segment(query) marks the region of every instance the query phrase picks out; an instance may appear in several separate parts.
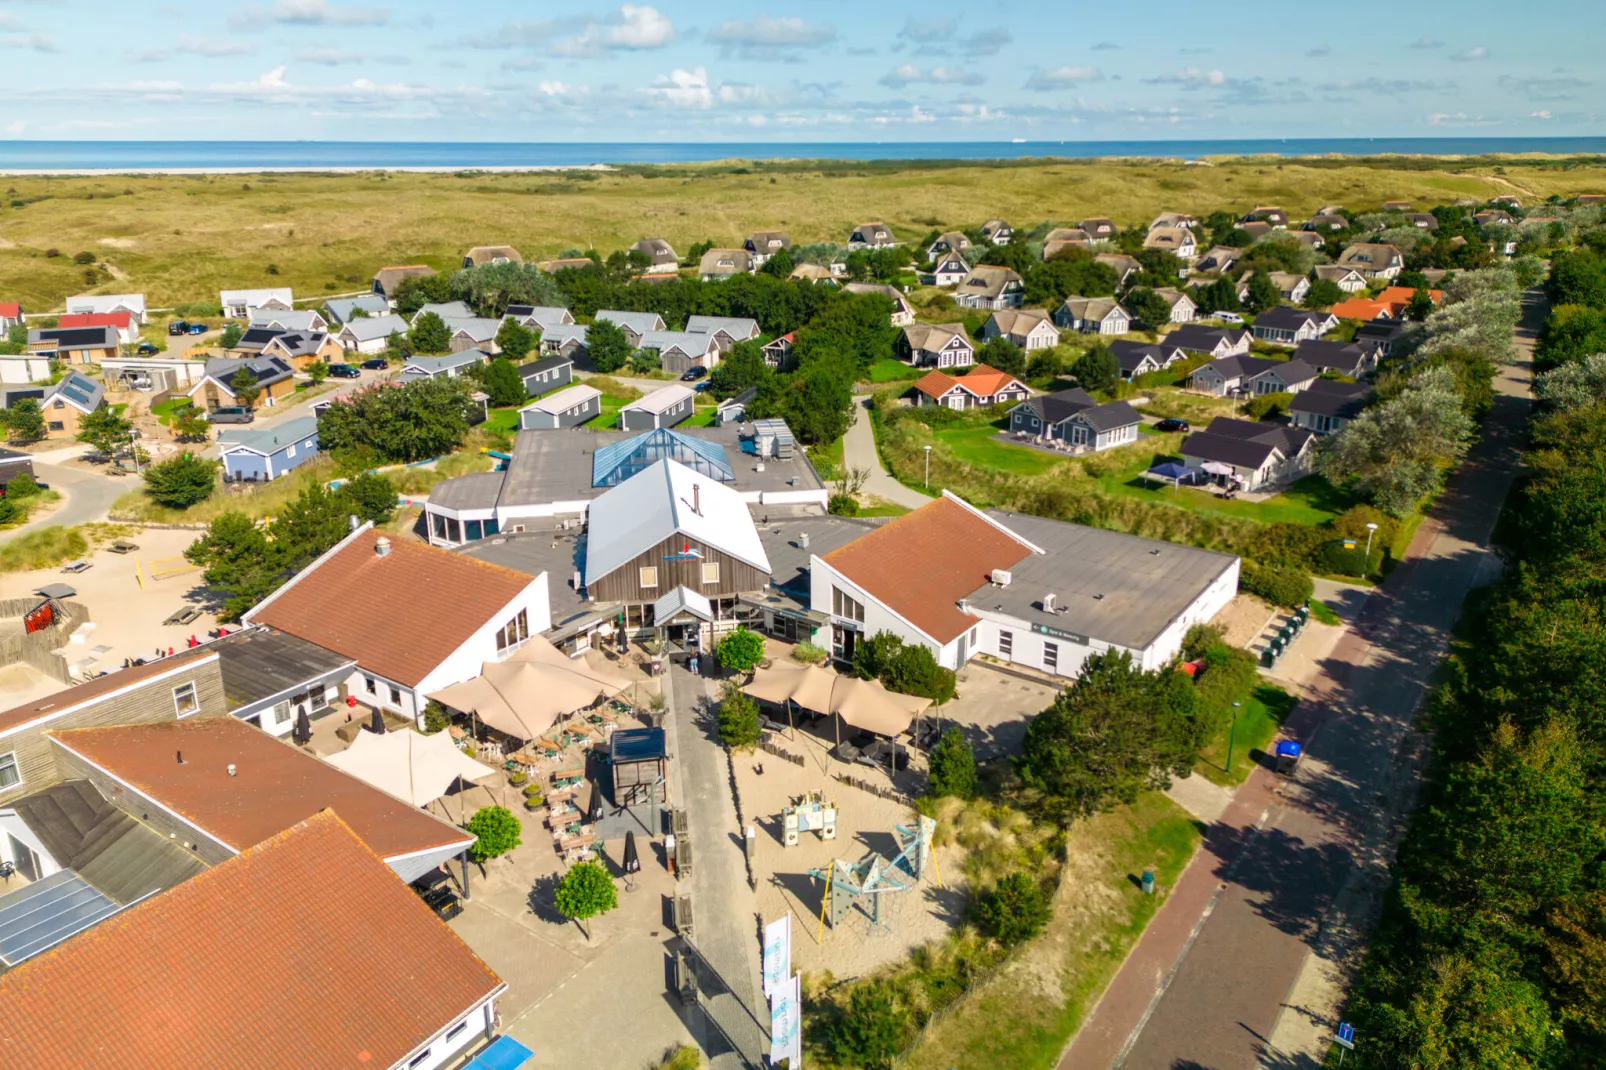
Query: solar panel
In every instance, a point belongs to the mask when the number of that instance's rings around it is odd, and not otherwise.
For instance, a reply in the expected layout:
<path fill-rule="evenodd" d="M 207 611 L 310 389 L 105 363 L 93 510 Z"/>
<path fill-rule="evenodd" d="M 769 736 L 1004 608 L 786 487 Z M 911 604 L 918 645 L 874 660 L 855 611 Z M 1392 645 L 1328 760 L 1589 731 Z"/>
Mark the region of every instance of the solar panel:
<path fill-rule="evenodd" d="M 0 896 L 0 962 L 13 967 L 89 928 L 120 910 L 120 906 L 90 885 L 75 873 L 64 870 L 4 896 Z"/>

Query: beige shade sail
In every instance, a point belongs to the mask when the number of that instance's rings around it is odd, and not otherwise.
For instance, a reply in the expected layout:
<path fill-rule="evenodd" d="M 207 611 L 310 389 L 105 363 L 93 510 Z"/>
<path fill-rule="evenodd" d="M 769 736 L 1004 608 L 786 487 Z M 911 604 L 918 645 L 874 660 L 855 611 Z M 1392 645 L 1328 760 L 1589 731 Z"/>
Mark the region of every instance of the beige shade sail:
<path fill-rule="evenodd" d="M 505 661 L 483 663 L 480 677 L 451 686 L 428 696 L 454 709 L 473 714 L 490 727 L 520 739 L 533 740 L 564 717 L 595 703 L 601 697 L 616 694 L 630 685 L 627 679 L 593 669 L 582 660 L 572 660 L 539 636 L 529 641 Z"/>
<path fill-rule="evenodd" d="M 816 665 L 776 666 L 755 670 L 753 681 L 742 690 L 749 696 L 777 704 L 791 701 L 803 708 L 822 715 L 830 713 L 832 689 L 839 677 L 835 671 Z"/>
<path fill-rule="evenodd" d="M 632 681 L 626 677 L 594 668 L 583 655 L 574 659 L 564 653 L 542 636 L 534 636 L 502 663 L 526 662 L 551 666 L 599 684 L 608 695 L 615 695 L 631 686 Z"/>
<path fill-rule="evenodd" d="M 473 782 L 491 775 L 495 771 L 459 751 L 447 732 L 423 736 L 409 728 L 380 734 L 367 731 L 359 732 L 349 748 L 325 759 L 330 764 L 376 788 L 415 806 L 425 806 L 444 795 L 459 778 Z"/>
<path fill-rule="evenodd" d="M 855 677 L 839 676 L 832 691 L 830 712 L 838 715 L 848 724 L 867 732 L 892 738 L 908 730 L 915 715 L 932 705 L 930 699 L 888 691 L 879 681 L 867 681 Z"/>

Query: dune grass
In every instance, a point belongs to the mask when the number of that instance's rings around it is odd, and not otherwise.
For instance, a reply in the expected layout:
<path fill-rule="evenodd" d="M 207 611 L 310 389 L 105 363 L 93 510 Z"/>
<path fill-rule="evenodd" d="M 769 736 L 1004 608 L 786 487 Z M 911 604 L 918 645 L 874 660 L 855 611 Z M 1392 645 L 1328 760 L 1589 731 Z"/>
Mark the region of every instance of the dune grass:
<path fill-rule="evenodd" d="M 70 528 L 54 525 L 27 532 L 0 543 L 0 573 L 28 571 L 53 567 L 84 556 L 94 547 L 132 534 L 132 528 L 112 523 L 93 523 Z"/>

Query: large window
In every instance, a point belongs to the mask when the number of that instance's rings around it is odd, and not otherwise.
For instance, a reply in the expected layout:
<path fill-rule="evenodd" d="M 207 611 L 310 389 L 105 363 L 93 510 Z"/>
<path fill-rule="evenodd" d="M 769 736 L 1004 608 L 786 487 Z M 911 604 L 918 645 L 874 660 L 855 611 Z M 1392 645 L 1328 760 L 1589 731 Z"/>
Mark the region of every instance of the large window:
<path fill-rule="evenodd" d="M 1012 658 L 1013 650 L 1013 637 L 1012 632 L 1004 630 L 1000 630 L 998 636 L 998 649 L 1001 656 L 1005 658 Z"/>
<path fill-rule="evenodd" d="M 640 587 L 645 588 L 656 588 L 658 585 L 658 569 L 654 566 L 644 566 L 639 569 L 639 575 L 638 582 Z"/>
<path fill-rule="evenodd" d="M 200 706 L 195 682 L 188 682 L 173 688 L 173 698 L 178 717 L 184 717 L 198 712 Z"/>
<path fill-rule="evenodd" d="M 1045 642 L 1044 645 L 1043 661 L 1045 669 L 1052 671 L 1057 671 L 1058 665 L 1058 644 L 1051 642 Z"/>
<path fill-rule="evenodd" d="M 504 625 L 496 634 L 496 643 L 498 651 L 509 649 L 521 643 L 529 637 L 527 614 L 526 610 L 520 610 L 518 614 Z"/>
<path fill-rule="evenodd" d="M 7 790 L 20 784 L 22 779 L 14 751 L 0 755 L 0 790 Z"/>
<path fill-rule="evenodd" d="M 864 619 L 864 609 L 863 604 L 857 601 L 838 588 L 833 587 L 833 611 L 834 615 L 862 623 Z"/>
<path fill-rule="evenodd" d="M 717 584 L 720 579 L 720 564 L 717 562 L 708 562 L 701 565 L 701 579 L 703 584 Z"/>

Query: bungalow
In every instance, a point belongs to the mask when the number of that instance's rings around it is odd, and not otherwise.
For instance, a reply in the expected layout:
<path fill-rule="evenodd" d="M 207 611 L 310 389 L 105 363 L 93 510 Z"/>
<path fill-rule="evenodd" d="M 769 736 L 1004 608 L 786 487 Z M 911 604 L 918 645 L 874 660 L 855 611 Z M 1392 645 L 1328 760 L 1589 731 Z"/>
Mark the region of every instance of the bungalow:
<path fill-rule="evenodd" d="M 981 329 L 980 334 L 985 341 L 997 337 L 1003 337 L 1021 349 L 1027 351 L 1051 348 L 1059 342 L 1059 333 L 1047 312 L 1037 309 L 1018 309 L 997 311 L 991 315 Z"/>
<path fill-rule="evenodd" d="M 963 307 L 983 309 L 1019 308 L 1024 300 L 1024 282 L 1021 276 L 1009 268 L 991 265 L 977 265 L 959 287 L 954 296 L 955 303 Z"/>
<path fill-rule="evenodd" d="M 904 327 L 913 323 L 915 318 L 912 307 L 902 292 L 895 287 L 887 284 L 873 283 L 855 283 L 843 285 L 844 292 L 859 294 L 874 294 L 887 298 L 893 306 L 890 318 L 891 326 Z"/>
<path fill-rule="evenodd" d="M 1149 229 L 1178 227 L 1176 228 L 1190 229 L 1198 223 L 1197 219 L 1189 214 L 1174 212 L 1162 212 L 1149 223 Z"/>
<path fill-rule="evenodd" d="M 108 326 L 103 327 L 37 329 L 28 331 L 28 350 L 33 354 L 52 356 L 59 361 L 70 364 L 97 364 L 106 359 L 116 358 L 121 353 L 117 329 Z"/>
<path fill-rule="evenodd" d="M 1127 333 L 1131 328 L 1131 316 L 1115 299 L 1102 297 L 1073 297 L 1067 297 L 1054 314 L 1055 324 L 1066 330 L 1103 335 L 1119 335 Z"/>
<path fill-rule="evenodd" d="M 539 270 L 551 274 L 567 270 L 585 270 L 597 266 L 597 262 L 588 257 L 570 257 L 568 258 L 559 258 L 539 263 Z"/>
<path fill-rule="evenodd" d="M 204 378 L 205 361 L 169 355 L 158 355 L 153 357 L 121 357 L 103 362 L 101 366 L 101 377 L 111 391 L 134 389 L 159 391 L 175 389 Z"/>
<path fill-rule="evenodd" d="M 1368 298 L 1355 297 L 1335 304 L 1329 310 L 1330 314 L 1342 320 L 1359 320 L 1364 322 L 1384 318 L 1391 318 L 1393 314 L 1393 306 L 1384 302 Z"/>
<path fill-rule="evenodd" d="M 685 330 L 690 333 L 708 334 L 712 336 L 720 353 L 726 352 L 737 342 L 757 339 L 761 333 L 758 323 L 753 318 L 692 315 L 687 318 Z"/>
<path fill-rule="evenodd" d="M 563 355 L 552 355 L 520 364 L 517 369 L 525 385 L 527 397 L 539 397 L 559 388 L 568 386 L 572 382 L 574 361 L 571 357 Z"/>
<path fill-rule="evenodd" d="M 574 359 L 589 354 L 586 345 L 588 329 L 585 325 L 564 324 L 554 326 L 543 331 L 540 346 L 540 353 L 547 356 L 559 355 Z"/>
<path fill-rule="evenodd" d="M 252 309 L 287 312 L 294 308 L 293 292 L 290 287 L 277 287 L 260 289 L 220 290 L 220 305 L 225 318 L 246 319 Z"/>
<path fill-rule="evenodd" d="M 1386 212 L 1389 211 L 1397 211 L 1408 212 L 1412 210 L 1413 206 L 1412 202 L 1405 200 L 1392 200 L 1383 202 L 1381 209 Z"/>
<path fill-rule="evenodd" d="M 1020 402 L 1029 396 L 1029 390 L 1017 378 L 983 364 L 976 364 L 963 377 L 952 377 L 940 371 L 931 371 L 914 384 L 914 405 L 919 406 L 934 405 L 959 410 Z"/>
<path fill-rule="evenodd" d="M 1282 362 L 1266 358 L 1238 355 L 1212 361 L 1194 370 L 1189 380 L 1189 389 L 1224 397 L 1247 389 L 1247 383 L 1250 378 Z"/>
<path fill-rule="evenodd" d="M 1394 318 L 1399 319 L 1403 318 L 1406 310 L 1419 291 L 1411 287 L 1391 286 L 1385 288 L 1376 295 L 1376 300 L 1389 306 Z M 1437 289 L 1427 289 L 1426 292 L 1432 305 L 1437 306 L 1442 305 L 1445 297 L 1444 291 Z"/>
<path fill-rule="evenodd" d="M 947 255 L 939 258 L 935 263 L 932 271 L 921 276 L 922 283 L 943 288 L 958 286 L 970 273 L 970 266 L 958 255 Z"/>
<path fill-rule="evenodd" d="M 672 427 L 690 417 L 694 411 L 696 392 L 690 388 L 676 383 L 659 388 L 619 409 L 619 428 L 628 431 L 642 431 Z"/>
<path fill-rule="evenodd" d="M 1069 248 L 1091 249 L 1093 239 L 1086 231 L 1079 228 L 1054 228 L 1045 236 L 1042 251 L 1042 259 L 1047 261 L 1063 250 Z"/>
<path fill-rule="evenodd" d="M 1490 203 L 1504 206 L 1510 208 L 1520 208 L 1522 203 L 1519 197 L 1512 195 L 1501 195 L 1492 199 Z"/>
<path fill-rule="evenodd" d="M 752 273 L 753 267 L 751 256 L 745 249 L 711 249 L 704 253 L 700 261 L 699 272 L 702 281 L 707 282 L 719 281 L 739 275 Z"/>
<path fill-rule="evenodd" d="M 138 324 L 143 325 L 146 321 L 146 299 L 144 294 L 123 294 L 101 295 L 81 294 L 66 298 L 65 311 L 69 314 L 130 312 Z"/>
<path fill-rule="evenodd" d="M 264 308 L 252 308 L 247 310 L 247 325 L 253 328 L 264 327 L 283 331 L 324 332 L 329 331 L 329 322 L 316 310 L 287 311 Z"/>
<path fill-rule="evenodd" d="M 456 353 L 478 348 L 489 355 L 501 354 L 496 339 L 505 320 L 483 317 L 471 317 L 462 319 L 449 319 L 445 321 L 451 336 L 450 351 Z"/>
<path fill-rule="evenodd" d="M 6 332 L 14 327 L 24 325 L 26 321 L 26 316 L 22 307 L 19 302 L 0 302 L 0 333 Z"/>
<path fill-rule="evenodd" d="M 1296 231 L 1280 235 L 1280 239 L 1288 241 L 1307 249 L 1314 251 L 1319 251 L 1325 248 L 1325 240 L 1320 234 L 1302 231 Z"/>
<path fill-rule="evenodd" d="M 236 395 L 234 381 L 243 369 L 253 377 L 258 392 L 250 407 L 272 407 L 280 400 L 294 393 L 295 385 L 294 370 L 284 358 L 260 356 L 243 358 L 213 358 L 207 361 L 205 376 L 185 393 L 193 402 L 201 405 L 208 411 L 245 404 Z"/>
<path fill-rule="evenodd" d="M 1290 272 L 1268 272 L 1267 276 L 1277 289 L 1283 300 L 1296 304 L 1302 302 L 1307 295 L 1311 285 L 1308 277 Z"/>
<path fill-rule="evenodd" d="M 1373 389 L 1365 383 L 1344 383 L 1332 380 L 1318 379 L 1296 395 L 1288 409 L 1294 426 L 1320 435 L 1337 432 L 1364 409 Z"/>
<path fill-rule="evenodd" d="M 934 366 L 938 368 L 966 367 L 974 363 L 974 346 L 961 326 L 915 322 L 903 328 L 896 342 L 895 351 L 901 360 L 917 367 Z"/>
<path fill-rule="evenodd" d="M 283 358 L 298 370 L 304 370 L 315 363 L 342 363 L 345 352 L 343 347 L 335 337 L 323 332 L 286 331 L 278 333 L 261 350 L 262 356 Z"/>
<path fill-rule="evenodd" d="M 506 307 L 505 317 L 510 318 L 523 327 L 544 332 L 560 326 L 573 325 L 575 321 L 570 309 L 554 306 L 540 306 L 513 304 Z"/>
<path fill-rule="evenodd" d="M 1369 371 L 1375 364 L 1378 346 L 1360 343 L 1322 340 L 1306 340 L 1296 347 L 1293 359 L 1304 363 L 1322 373 L 1332 373 L 1351 378 L 1357 378 Z"/>
<path fill-rule="evenodd" d="M 41 413 L 49 433 L 64 433 L 70 436 L 76 436 L 83 418 L 106 405 L 104 385 L 88 378 L 77 371 L 69 371 L 65 377 L 46 390 L 40 400 Z"/>
<path fill-rule="evenodd" d="M 474 310 L 464 301 L 455 300 L 446 302 L 432 302 L 423 304 L 411 315 L 408 321 L 411 326 L 417 326 L 422 317 L 430 313 L 445 321 L 469 319 L 475 316 Z"/>
<path fill-rule="evenodd" d="M 664 331 L 653 331 L 643 336 L 639 349 L 657 351 L 662 369 L 675 373 L 683 373 L 694 367 L 701 367 L 711 371 L 718 365 L 721 354 L 719 342 L 714 334 L 689 331 Z"/>
<path fill-rule="evenodd" d="M 1472 218 L 1480 226 L 1503 225 L 1510 225 L 1514 223 L 1514 218 L 1505 211 L 1494 209 L 1476 212 Z"/>
<path fill-rule="evenodd" d="M 1285 362 L 1275 362 L 1272 366 L 1248 378 L 1246 385 L 1249 393 L 1255 396 L 1282 393 L 1294 394 L 1303 390 L 1320 376 L 1317 369 L 1296 358 Z"/>
<path fill-rule="evenodd" d="M 850 232 L 847 245 L 851 249 L 875 249 L 890 248 L 897 244 L 891 229 L 882 223 L 873 221 L 860 224 Z"/>
<path fill-rule="evenodd" d="M 1589 206 L 1606 204 L 1606 194 L 1580 194 L 1575 197 L 1576 203 L 1580 206 Z"/>
<path fill-rule="evenodd" d="M 1437 217 L 1429 213 L 1408 213 L 1406 218 L 1415 228 L 1428 231 L 1438 230 L 1439 224 Z"/>
<path fill-rule="evenodd" d="M 1362 324 L 1357 330 L 1354 337 L 1354 342 L 1374 349 L 1375 358 L 1384 358 L 1394 355 L 1394 351 L 1406 332 L 1405 324 L 1383 318 Z"/>
<path fill-rule="evenodd" d="M 248 429 L 223 431 L 219 436 L 219 444 L 225 479 L 246 482 L 270 481 L 314 458 L 319 452 L 317 416 L 305 415 L 283 422 L 272 428 L 260 430 Z"/>
<path fill-rule="evenodd" d="M 1237 229 L 1250 236 L 1252 240 L 1257 242 L 1266 239 L 1277 231 L 1271 224 L 1257 221 L 1240 224 Z"/>
<path fill-rule="evenodd" d="M 1212 247 L 1199 257 L 1194 265 L 1194 269 L 1201 272 L 1215 272 L 1224 273 L 1229 271 L 1242 255 L 1243 249 L 1229 246 L 1218 245 Z"/>
<path fill-rule="evenodd" d="M 1257 491 L 1298 477 L 1308 470 L 1313 451 L 1314 434 L 1305 429 L 1216 416 L 1204 431 L 1191 434 L 1184 439 L 1180 451 L 1185 465 L 1191 470 L 1230 479 L 1234 485 L 1248 491 Z"/>
<path fill-rule="evenodd" d="M 410 328 L 406 320 L 395 313 L 349 319 L 335 337 L 346 350 L 367 355 L 384 353 L 389 346 L 389 339 L 392 334 L 406 334 Z"/>
<path fill-rule="evenodd" d="M 1163 226 L 1151 229 L 1144 239 L 1143 247 L 1147 249 L 1157 249 L 1171 252 L 1185 262 L 1189 262 L 1195 259 L 1197 254 L 1197 241 L 1190 229 L 1180 226 Z"/>
<path fill-rule="evenodd" d="M 1404 268 L 1404 257 L 1396 246 L 1382 243 L 1352 243 L 1344 248 L 1336 262 L 1338 266 L 1351 268 L 1369 279 L 1394 279 Z"/>
<path fill-rule="evenodd" d="M 1100 253 L 1095 255 L 1095 261 L 1107 265 L 1116 271 L 1119 285 L 1125 285 L 1132 276 L 1140 273 L 1143 269 L 1141 263 L 1134 257 L 1123 254 L 1111 253 Z"/>
<path fill-rule="evenodd" d="M 971 247 L 971 242 L 963 233 L 956 231 L 950 231 L 940 235 L 926 248 L 926 258 L 935 261 L 949 254 L 957 254 Z"/>
<path fill-rule="evenodd" d="M 595 320 L 609 322 L 621 328 L 632 348 L 640 348 L 643 336 L 651 332 L 660 332 L 667 328 L 662 316 L 652 312 L 636 312 L 612 310 L 598 310 L 594 316 Z"/>
<path fill-rule="evenodd" d="M 1304 340 L 1318 338 L 1338 325 L 1338 318 L 1329 312 L 1296 309 L 1285 306 L 1278 306 L 1258 315 L 1252 326 L 1254 335 L 1257 339 L 1278 344 L 1295 345 Z"/>
<path fill-rule="evenodd" d="M 659 238 L 645 238 L 632 245 L 632 250 L 645 256 L 647 261 L 645 269 L 647 274 L 672 274 L 678 270 L 678 254 L 666 240 Z"/>
<path fill-rule="evenodd" d="M 336 298 L 327 300 L 323 307 L 330 325 L 340 326 L 350 322 L 360 312 L 369 317 L 383 315 L 389 311 L 389 303 L 380 295 L 371 293 L 352 298 Z"/>
<path fill-rule="evenodd" d="M 601 412 L 601 392 L 594 387 L 578 384 L 549 394 L 519 410 L 519 426 L 521 430 L 553 430 L 577 427 L 599 416 Z"/>
<path fill-rule="evenodd" d="M 468 368 L 488 362 L 490 355 L 478 349 L 469 349 L 442 356 L 423 356 L 417 355 L 407 358 L 397 378 L 398 383 L 426 379 L 461 377 Z"/>
<path fill-rule="evenodd" d="M 1131 379 L 1136 376 L 1162 370 L 1180 359 L 1176 350 L 1157 345 L 1125 340 L 1117 340 L 1109 344 L 1109 349 L 1119 364 L 1123 378 Z"/>
<path fill-rule="evenodd" d="M 1250 351 L 1251 336 L 1248 331 L 1209 327 L 1197 324 L 1188 324 L 1164 336 L 1160 342 L 1161 348 L 1169 353 L 1179 350 L 1187 354 L 1208 356 L 1214 359 L 1245 355 Z"/>
<path fill-rule="evenodd" d="M 1349 225 L 1349 220 L 1342 215 L 1334 213 L 1318 213 L 1310 218 L 1304 225 L 1304 230 L 1312 232 L 1335 232 L 1345 230 Z"/>
<path fill-rule="evenodd" d="M 763 346 L 763 353 L 766 364 L 771 368 L 778 369 L 785 367 L 789 361 L 795 343 L 796 333 L 790 332 L 767 343 Z"/>
<path fill-rule="evenodd" d="M 225 350 L 225 355 L 235 357 L 258 356 L 271 340 L 287 332 L 284 328 L 250 327 L 242 333 L 234 346 Z"/>
<path fill-rule="evenodd" d="M 822 283 L 835 284 L 838 273 L 825 265 L 810 263 L 800 263 L 793 268 L 789 276 L 791 280 L 809 281 L 817 284 Z"/>
<path fill-rule="evenodd" d="M 62 315 L 58 318 L 57 330 L 110 327 L 116 331 L 118 340 L 122 345 L 136 345 L 139 341 L 138 326 L 131 313 L 123 312 L 96 314 L 91 313 Z"/>
<path fill-rule="evenodd" d="M 1093 241 L 1108 241 L 1113 239 L 1117 232 L 1117 228 L 1113 221 L 1105 217 L 1090 217 L 1079 222 L 1076 227 L 1087 233 Z"/>
<path fill-rule="evenodd" d="M 0 355 L 0 384 L 25 385 L 47 380 L 51 377 L 55 364 L 54 357 L 44 354 L 18 354 L 16 355 Z M 102 367 L 104 373 L 107 364 L 103 362 Z"/>
<path fill-rule="evenodd" d="M 1001 219 L 990 219 L 981 226 L 980 231 L 984 239 L 996 246 L 1008 246 L 1012 240 L 1014 233 L 1013 228 Z"/>
<path fill-rule="evenodd" d="M 761 267 L 772 257 L 781 251 L 789 251 L 792 247 L 792 241 L 785 232 L 775 231 L 761 231 L 750 234 L 743 243 L 743 248 L 748 254 L 755 269 Z"/>
<path fill-rule="evenodd" d="M 1136 441 L 1142 418 L 1126 401 L 1099 404 L 1082 389 L 1075 388 L 1027 399 L 1008 411 L 1010 431 L 1043 438 L 1064 441 L 1075 447 L 1096 452 Z"/>
<path fill-rule="evenodd" d="M 503 263 L 511 263 L 522 265 L 524 261 L 520 253 L 514 247 L 507 245 L 473 247 L 465 253 L 461 266 L 465 269 L 488 264 Z"/>
<path fill-rule="evenodd" d="M 1196 317 L 1197 305 L 1187 296 L 1175 287 L 1156 288 L 1152 292 L 1166 302 L 1170 309 L 1169 322 L 1183 324 L 1191 322 Z"/>
<path fill-rule="evenodd" d="M 1368 288 L 1366 276 L 1352 267 L 1336 264 L 1325 264 L 1314 267 L 1314 273 L 1318 281 L 1326 281 L 1334 283 L 1344 293 L 1355 293 Z"/>
<path fill-rule="evenodd" d="M 1260 206 L 1252 209 L 1240 220 L 1241 223 L 1260 222 L 1268 224 L 1277 229 L 1286 229 L 1288 222 L 1288 214 L 1279 206 Z"/>
<path fill-rule="evenodd" d="M 425 265 L 385 266 L 372 278 L 371 289 L 374 294 L 384 297 L 389 305 L 394 307 L 398 289 L 403 281 L 409 278 L 428 277 L 436 274 L 434 269 Z"/>

